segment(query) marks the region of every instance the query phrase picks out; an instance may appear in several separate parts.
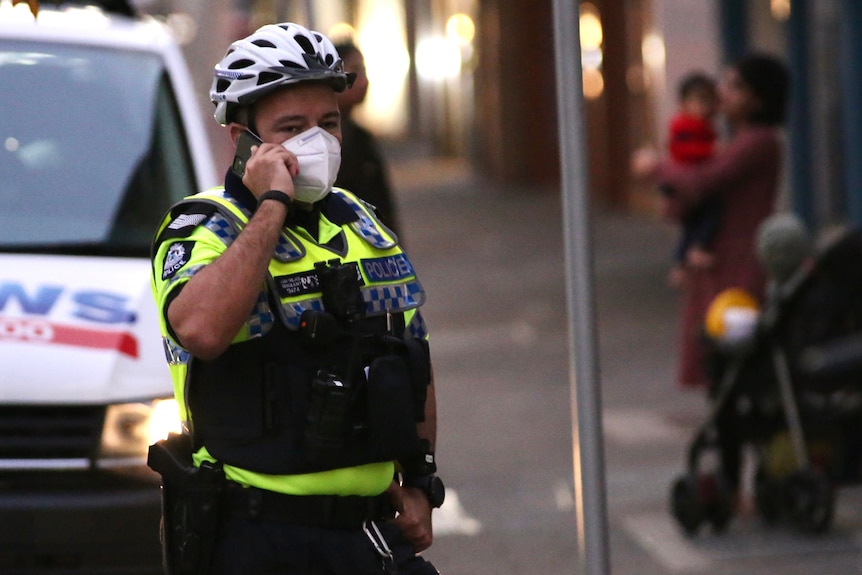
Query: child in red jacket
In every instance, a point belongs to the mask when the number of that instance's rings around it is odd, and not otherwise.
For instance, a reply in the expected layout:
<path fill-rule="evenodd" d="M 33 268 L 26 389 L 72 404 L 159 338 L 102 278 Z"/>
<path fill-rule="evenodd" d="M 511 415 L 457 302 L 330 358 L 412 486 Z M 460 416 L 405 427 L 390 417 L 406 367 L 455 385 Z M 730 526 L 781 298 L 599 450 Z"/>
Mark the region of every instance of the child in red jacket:
<path fill-rule="evenodd" d="M 713 123 L 718 101 L 715 81 L 704 74 L 695 72 L 688 75 L 681 81 L 678 92 L 679 108 L 669 125 L 669 137 L 668 142 L 670 154 L 674 161 L 689 164 L 701 162 L 711 157 L 715 151 L 717 136 Z M 677 215 L 682 227 L 682 233 L 675 252 L 675 263 L 670 275 L 671 284 L 678 285 L 684 281 L 686 268 L 698 268 L 709 267 L 712 263 L 710 243 L 719 225 L 721 214 L 721 207 L 717 200 L 709 199 L 682 214 Z M 666 197 L 666 213 L 673 214 L 673 189 L 665 187 L 661 189 Z"/>

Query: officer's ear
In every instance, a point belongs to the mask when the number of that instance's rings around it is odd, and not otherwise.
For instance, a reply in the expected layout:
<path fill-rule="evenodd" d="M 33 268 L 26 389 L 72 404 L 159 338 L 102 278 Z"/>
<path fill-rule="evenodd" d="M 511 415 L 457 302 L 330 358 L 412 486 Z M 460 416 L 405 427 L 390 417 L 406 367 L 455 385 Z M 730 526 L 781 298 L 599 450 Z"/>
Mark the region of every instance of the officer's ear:
<path fill-rule="evenodd" d="M 231 140 L 233 145 L 236 146 L 239 135 L 243 132 L 248 131 L 248 127 L 246 125 L 235 122 L 232 122 L 229 126 L 229 132 Z"/>

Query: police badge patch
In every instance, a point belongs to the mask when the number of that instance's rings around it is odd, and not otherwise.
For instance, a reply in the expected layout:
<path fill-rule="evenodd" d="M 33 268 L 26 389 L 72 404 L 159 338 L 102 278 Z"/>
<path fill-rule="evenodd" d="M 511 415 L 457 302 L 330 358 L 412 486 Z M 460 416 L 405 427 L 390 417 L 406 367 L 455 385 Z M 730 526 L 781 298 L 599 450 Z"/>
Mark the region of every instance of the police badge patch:
<path fill-rule="evenodd" d="M 175 242 L 169 247 L 164 261 L 163 268 L 162 280 L 165 280 L 175 275 L 184 265 L 190 261 L 191 253 L 195 242 Z"/>

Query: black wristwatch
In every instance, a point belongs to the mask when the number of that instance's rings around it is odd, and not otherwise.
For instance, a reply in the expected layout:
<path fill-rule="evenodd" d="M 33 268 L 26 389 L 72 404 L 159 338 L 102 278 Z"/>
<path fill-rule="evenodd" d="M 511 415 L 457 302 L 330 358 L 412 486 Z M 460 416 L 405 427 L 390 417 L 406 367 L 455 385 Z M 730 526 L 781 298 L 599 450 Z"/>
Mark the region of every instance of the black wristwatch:
<path fill-rule="evenodd" d="M 275 200 L 282 204 L 287 208 L 288 216 L 293 212 L 293 200 L 288 194 L 282 191 L 273 189 L 265 192 L 258 198 L 258 206 L 265 200 Z"/>
<path fill-rule="evenodd" d="M 437 475 L 433 475 L 409 476 L 405 476 L 402 481 L 402 486 L 421 489 L 427 497 L 432 508 L 439 508 L 443 503 L 445 499 L 445 487 L 443 482 Z"/>

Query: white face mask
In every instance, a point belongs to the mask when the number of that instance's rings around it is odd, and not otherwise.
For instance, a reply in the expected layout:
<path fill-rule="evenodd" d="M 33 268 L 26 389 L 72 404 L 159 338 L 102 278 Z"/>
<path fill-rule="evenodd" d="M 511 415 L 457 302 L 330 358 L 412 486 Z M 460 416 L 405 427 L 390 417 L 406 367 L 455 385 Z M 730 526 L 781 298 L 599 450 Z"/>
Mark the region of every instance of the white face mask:
<path fill-rule="evenodd" d="M 284 142 L 282 146 L 295 155 L 299 163 L 299 174 L 294 178 L 295 200 L 302 203 L 312 204 L 322 199 L 330 192 L 338 174 L 341 160 L 341 147 L 339 142 L 333 135 L 319 127 L 314 127 Z"/>

